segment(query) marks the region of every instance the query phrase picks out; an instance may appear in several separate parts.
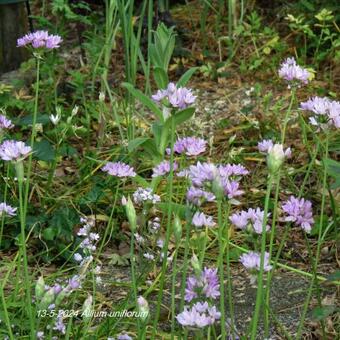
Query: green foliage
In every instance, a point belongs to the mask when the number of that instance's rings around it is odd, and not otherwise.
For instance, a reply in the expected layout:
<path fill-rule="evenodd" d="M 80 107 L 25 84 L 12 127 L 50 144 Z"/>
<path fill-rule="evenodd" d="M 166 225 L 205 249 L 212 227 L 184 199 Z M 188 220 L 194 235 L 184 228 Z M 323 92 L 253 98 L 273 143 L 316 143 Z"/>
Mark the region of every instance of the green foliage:
<path fill-rule="evenodd" d="M 169 82 L 167 75 L 170 61 L 174 51 L 176 39 L 176 35 L 174 32 L 174 28 L 168 28 L 161 22 L 153 34 L 153 41 L 150 45 L 150 53 L 151 63 L 154 68 L 154 76 L 156 83 L 159 88 L 165 88 Z"/>

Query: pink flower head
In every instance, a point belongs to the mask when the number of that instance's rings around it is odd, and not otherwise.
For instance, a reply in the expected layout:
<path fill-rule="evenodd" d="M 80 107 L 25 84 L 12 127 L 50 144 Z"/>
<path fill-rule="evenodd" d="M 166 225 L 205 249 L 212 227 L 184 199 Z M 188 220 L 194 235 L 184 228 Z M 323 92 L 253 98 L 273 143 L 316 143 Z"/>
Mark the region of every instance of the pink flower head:
<path fill-rule="evenodd" d="M 294 222 L 298 226 L 299 226 L 303 229 L 308 233 L 311 231 L 312 226 L 314 222 L 312 210 L 312 206 L 311 202 L 302 198 L 301 199 L 291 196 L 282 206 L 283 211 L 285 212 L 286 216 L 284 220 L 288 222 Z"/>
<path fill-rule="evenodd" d="M 17 40 L 17 47 L 21 47 L 30 46 L 36 49 L 46 48 L 47 49 L 55 49 L 60 47 L 60 43 L 62 42 L 62 38 L 58 35 L 51 35 L 46 31 L 39 30 L 32 33 L 29 33 L 22 37 Z"/>
<path fill-rule="evenodd" d="M 287 58 L 281 65 L 281 67 L 278 72 L 279 72 L 279 77 L 285 80 L 289 83 L 289 86 L 301 86 L 301 84 L 307 84 L 309 81 L 311 74 L 308 70 L 305 69 L 298 65 L 297 64 L 294 58 Z"/>
<path fill-rule="evenodd" d="M 109 175 L 122 178 L 125 177 L 133 177 L 137 176 L 133 168 L 126 164 L 122 162 L 108 162 L 103 168 L 102 166 L 102 171 L 107 172 Z"/>
<path fill-rule="evenodd" d="M 31 147 L 25 145 L 25 143 L 20 141 L 10 140 L 5 140 L 0 146 L 0 158 L 5 161 L 18 161 L 23 159 L 32 151 Z"/>

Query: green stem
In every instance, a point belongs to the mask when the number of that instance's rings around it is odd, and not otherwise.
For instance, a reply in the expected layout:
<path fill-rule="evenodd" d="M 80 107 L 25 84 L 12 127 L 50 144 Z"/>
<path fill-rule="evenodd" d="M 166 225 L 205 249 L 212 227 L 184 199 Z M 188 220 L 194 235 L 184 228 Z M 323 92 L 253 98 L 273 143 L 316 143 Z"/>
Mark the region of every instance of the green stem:
<path fill-rule="evenodd" d="M 4 191 L 3 200 L 5 203 L 7 199 L 7 195 L 8 187 L 7 183 L 9 176 L 9 165 L 7 162 L 6 164 L 7 169 L 6 174 L 5 186 Z M 2 214 L 1 219 L 0 237 L 0 250 L 1 248 L 3 233 L 5 217 L 5 214 Z"/>
<path fill-rule="evenodd" d="M 226 265 L 227 280 L 228 300 L 230 317 L 231 321 L 230 325 L 231 329 L 231 336 L 233 340 L 235 340 L 235 324 L 234 311 L 234 307 L 232 293 L 232 280 L 230 262 L 230 230 L 229 216 L 231 207 L 229 201 L 228 201 L 226 214 L 225 219 L 226 222 L 227 220 L 226 241 L 226 253 L 227 267 Z"/>
<path fill-rule="evenodd" d="M 221 331 L 222 339 L 226 339 L 226 329 L 225 306 L 225 298 L 224 275 L 224 251 L 225 249 L 223 239 L 223 235 L 224 227 L 222 211 L 222 200 L 218 199 L 217 203 L 218 207 L 218 236 L 219 250 L 218 263 L 220 283 L 220 301 L 221 323 Z"/>
<path fill-rule="evenodd" d="M 166 236 L 164 244 L 163 253 L 163 257 L 161 275 L 159 291 L 155 317 L 153 325 L 152 339 L 155 339 L 156 331 L 160 313 L 160 309 L 162 301 L 166 270 L 167 270 L 167 254 L 169 243 L 171 231 L 172 206 L 173 187 L 174 161 L 174 150 L 175 128 L 175 122 L 172 116 L 171 119 L 171 147 L 170 162 L 169 187 L 168 197 L 169 201 L 168 203 L 167 222 Z"/>
<path fill-rule="evenodd" d="M 40 59 L 38 56 L 36 59 L 37 63 L 36 70 L 36 86 L 35 97 L 34 108 L 32 126 L 32 130 L 31 137 L 30 146 L 33 150 L 35 140 L 37 131 L 36 129 L 36 125 L 38 108 L 39 92 L 40 78 Z M 26 219 L 29 194 L 30 178 L 31 177 L 32 161 L 33 153 L 30 153 L 28 160 L 28 163 L 26 179 L 25 191 L 24 202 L 24 223 Z"/>
<path fill-rule="evenodd" d="M 19 258 L 20 263 L 23 257 L 24 277 L 24 284 L 26 291 L 26 299 L 25 303 L 28 311 L 30 326 L 31 336 L 30 334 L 31 339 L 35 339 L 35 326 L 32 311 L 31 285 L 28 270 L 28 262 L 27 257 L 26 240 L 25 231 L 26 221 L 26 217 L 24 208 L 23 193 L 23 181 L 22 183 L 23 178 L 18 178 L 19 193 L 20 219 L 21 232 L 20 243 L 20 249 L 21 255 Z"/>
<path fill-rule="evenodd" d="M 262 302 L 263 288 L 264 265 L 264 261 L 266 245 L 266 228 L 268 216 L 269 205 L 271 190 L 273 182 L 272 174 L 268 180 L 266 196 L 265 201 L 263 221 L 262 230 L 261 244 L 261 248 L 260 269 L 258 275 L 258 285 L 256 297 L 255 309 L 253 318 L 252 323 L 251 336 L 251 340 L 256 340 L 256 335 L 259 317 Z"/>
<path fill-rule="evenodd" d="M 301 334 L 303 327 L 304 322 L 308 309 L 308 308 L 312 294 L 314 283 L 317 282 L 318 277 L 317 272 L 317 268 L 320 256 L 322 242 L 323 240 L 322 234 L 324 214 L 325 202 L 325 197 L 327 182 L 327 170 L 324 164 L 323 180 L 322 183 L 322 193 L 321 206 L 318 237 L 317 248 L 313 268 L 313 275 L 311 284 L 309 288 L 306 300 L 304 306 L 297 333 L 297 340 Z M 329 139 L 327 134 L 326 136 L 325 155 L 324 159 L 327 159 L 328 155 L 328 149 Z"/>
<path fill-rule="evenodd" d="M 131 276 L 133 291 L 133 300 L 136 307 L 137 305 L 137 285 L 135 269 L 135 264 L 134 245 L 134 233 L 135 232 L 131 231 L 131 236 L 130 251 L 131 271 Z M 140 323 L 138 317 L 137 319 L 137 323 L 138 335 L 140 334 Z"/>
<path fill-rule="evenodd" d="M 175 304 L 176 286 L 177 266 L 177 257 L 179 246 L 177 246 L 174 254 L 173 265 L 172 281 L 171 290 L 171 340 L 173 340 L 175 335 Z"/>

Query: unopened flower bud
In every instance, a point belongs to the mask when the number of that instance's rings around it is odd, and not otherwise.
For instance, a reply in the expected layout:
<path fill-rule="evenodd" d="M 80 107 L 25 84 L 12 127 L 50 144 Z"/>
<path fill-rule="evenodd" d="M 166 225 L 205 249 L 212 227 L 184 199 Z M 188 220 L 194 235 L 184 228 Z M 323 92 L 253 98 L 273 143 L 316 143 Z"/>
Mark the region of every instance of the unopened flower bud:
<path fill-rule="evenodd" d="M 39 305 L 39 309 L 41 310 L 45 310 L 48 309 L 48 305 L 49 306 L 54 302 L 55 296 L 54 288 L 52 287 L 44 294 L 42 299 Z"/>
<path fill-rule="evenodd" d="M 84 321 L 89 320 L 91 319 L 91 315 L 93 299 L 91 295 L 88 295 L 87 299 L 84 302 L 82 309 L 82 315 Z"/>
<path fill-rule="evenodd" d="M 104 102 L 105 100 L 105 93 L 104 92 L 100 92 L 99 95 L 99 101 Z"/>
<path fill-rule="evenodd" d="M 45 292 L 45 284 L 43 276 L 40 276 L 38 280 L 35 287 L 35 296 L 37 300 L 43 299 L 42 298 Z"/>
<path fill-rule="evenodd" d="M 194 270 L 195 273 L 198 277 L 201 273 L 201 267 L 199 263 L 199 259 L 197 258 L 196 254 L 193 254 L 192 258 L 191 259 L 191 265 Z"/>
<path fill-rule="evenodd" d="M 267 164 L 270 172 L 273 174 L 277 173 L 277 172 L 281 167 L 284 161 L 285 157 L 285 155 L 282 144 L 276 144 L 268 150 L 267 160 Z"/>
<path fill-rule="evenodd" d="M 72 111 L 71 115 L 73 116 L 77 115 L 79 108 L 79 106 L 75 105 Z"/>
<path fill-rule="evenodd" d="M 129 196 L 127 202 L 125 206 L 126 214 L 128 218 L 130 226 L 132 232 L 135 232 L 137 226 L 136 211 L 130 198 Z"/>
<path fill-rule="evenodd" d="M 149 314 L 149 306 L 147 301 L 143 296 L 139 296 L 137 300 L 137 305 L 138 311 L 140 314 L 141 319 L 144 321 L 148 318 Z"/>
<path fill-rule="evenodd" d="M 182 224 L 180 218 L 176 215 L 175 214 L 174 221 L 174 227 L 173 225 L 174 231 L 174 235 L 177 246 L 178 245 L 182 237 Z"/>

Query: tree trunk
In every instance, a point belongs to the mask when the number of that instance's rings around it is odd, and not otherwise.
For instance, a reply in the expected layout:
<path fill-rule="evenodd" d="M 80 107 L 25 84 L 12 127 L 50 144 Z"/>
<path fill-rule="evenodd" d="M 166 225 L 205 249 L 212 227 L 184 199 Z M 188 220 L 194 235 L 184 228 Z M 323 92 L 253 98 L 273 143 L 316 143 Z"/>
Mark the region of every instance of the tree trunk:
<path fill-rule="evenodd" d="M 28 51 L 24 48 L 17 48 L 16 46 L 18 37 L 19 38 L 28 32 L 28 19 L 25 2 L 21 2 L 2 4 L 11 1 L 7 0 L 3 1 L 0 0 L 0 74 L 19 68 L 20 64 L 28 58 Z"/>

